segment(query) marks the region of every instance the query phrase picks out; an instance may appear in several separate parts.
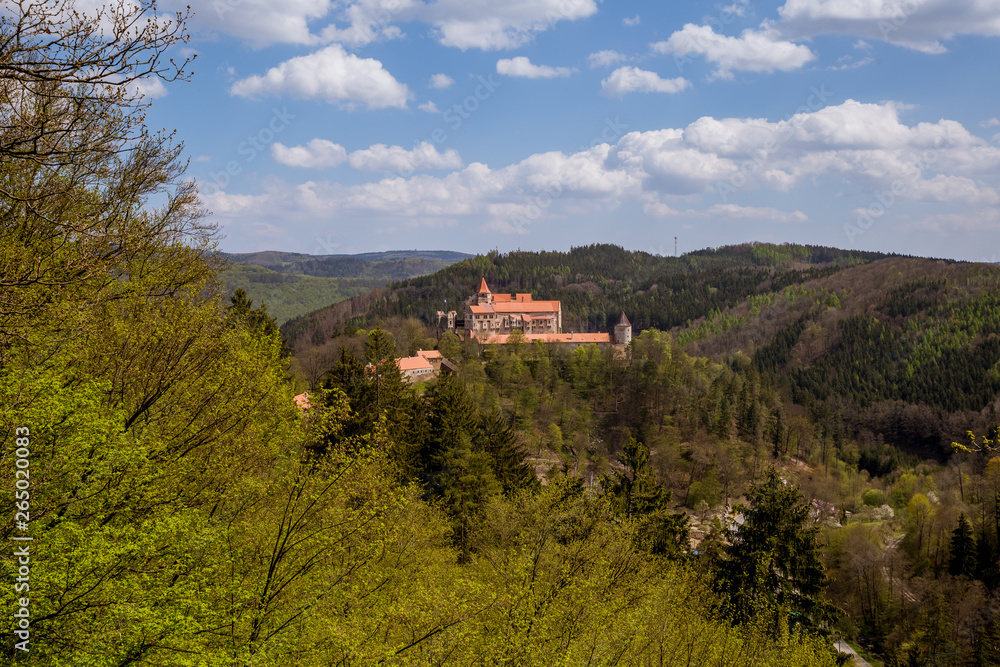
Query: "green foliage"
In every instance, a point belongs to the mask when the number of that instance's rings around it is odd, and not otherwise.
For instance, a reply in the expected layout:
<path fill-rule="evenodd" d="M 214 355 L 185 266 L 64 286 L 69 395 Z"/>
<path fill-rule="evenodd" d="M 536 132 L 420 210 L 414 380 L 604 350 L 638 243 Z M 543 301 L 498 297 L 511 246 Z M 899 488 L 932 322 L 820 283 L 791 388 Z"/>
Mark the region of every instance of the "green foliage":
<path fill-rule="evenodd" d="M 231 305 L 227 307 L 227 319 L 234 325 L 244 326 L 258 334 L 265 337 L 277 337 L 279 333 L 277 320 L 269 315 L 266 305 L 262 304 L 257 308 L 253 309 L 253 302 L 242 289 L 237 289 L 231 298 Z"/>
<path fill-rule="evenodd" d="M 862 501 L 866 506 L 873 507 L 880 507 L 884 504 L 886 504 L 886 497 L 884 492 L 879 489 L 867 489 L 862 495 Z"/>
<path fill-rule="evenodd" d="M 375 288 L 384 286 L 391 280 L 388 276 L 377 278 L 355 277 L 325 277 L 287 274 L 252 265 L 229 264 L 219 276 L 228 292 L 242 290 L 255 302 L 267 305 L 279 326 L 289 320 L 332 304 L 358 296 Z"/>
<path fill-rule="evenodd" d="M 808 509 L 797 489 L 787 485 L 772 467 L 761 484 L 753 485 L 747 495 L 748 504 L 737 508 L 742 512 L 743 522 L 732 529 L 719 574 L 719 588 L 728 595 L 728 608 L 737 622 L 745 623 L 767 609 L 777 609 L 786 617 L 788 626 L 800 626 L 818 629 L 834 617 L 833 608 L 822 596 L 828 582 L 819 556 L 818 527 L 808 527 Z"/>
<path fill-rule="evenodd" d="M 624 446 L 621 460 L 624 470 L 602 480 L 602 487 L 614 510 L 623 517 L 636 520 L 638 544 L 651 554 L 677 558 L 688 552 L 689 522 L 684 513 L 673 513 L 669 511 L 670 494 L 656 478 L 649 461 L 650 453 L 648 447 L 630 437 Z"/>

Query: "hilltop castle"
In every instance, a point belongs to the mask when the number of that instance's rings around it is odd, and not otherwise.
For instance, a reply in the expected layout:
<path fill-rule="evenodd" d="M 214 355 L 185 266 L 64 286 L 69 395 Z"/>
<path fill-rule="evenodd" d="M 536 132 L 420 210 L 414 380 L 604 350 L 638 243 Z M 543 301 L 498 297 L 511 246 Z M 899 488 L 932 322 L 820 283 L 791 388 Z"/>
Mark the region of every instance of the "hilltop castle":
<path fill-rule="evenodd" d="M 520 330 L 528 342 L 539 340 L 545 343 L 561 343 L 575 347 L 586 344 L 625 346 L 631 342 L 631 325 L 623 311 L 612 333 L 562 333 L 561 301 L 535 301 L 530 293 L 493 294 L 483 277 L 476 294 L 466 300 L 463 321 L 458 320 L 456 311 L 437 311 L 439 331 L 459 330 L 467 337 L 486 344 L 505 344 L 513 331 Z"/>

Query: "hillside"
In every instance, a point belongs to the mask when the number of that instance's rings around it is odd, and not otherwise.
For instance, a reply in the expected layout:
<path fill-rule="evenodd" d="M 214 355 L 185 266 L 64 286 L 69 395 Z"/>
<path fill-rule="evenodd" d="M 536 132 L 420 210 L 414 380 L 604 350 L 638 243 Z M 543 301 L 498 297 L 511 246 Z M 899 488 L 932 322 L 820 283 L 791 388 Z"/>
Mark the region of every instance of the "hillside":
<path fill-rule="evenodd" d="M 1000 301 L 995 295 L 1000 267 L 792 245 L 747 244 L 700 251 L 677 258 L 665 258 L 610 246 L 582 247 L 566 252 L 490 254 L 462 261 L 434 274 L 404 280 L 285 323 L 283 334 L 298 355 L 344 330 L 396 318 L 415 318 L 428 325 L 438 309 L 458 308 L 483 275 L 495 291 L 526 291 L 543 298 L 562 300 L 564 330 L 608 332 L 623 309 L 638 333 L 647 328 L 669 330 L 690 353 L 726 362 L 741 354 L 751 358 L 757 371 L 773 377 L 787 397 L 802 406 L 837 441 L 850 436 L 863 448 L 889 443 L 921 457 L 946 458 L 968 429 L 985 432 L 994 426 L 1000 382 Z M 877 464 L 865 461 L 873 473 Z"/>
<path fill-rule="evenodd" d="M 691 353 L 723 358 L 742 353 L 751 357 L 757 370 L 777 377 L 795 401 L 809 408 L 817 418 L 836 417 L 862 445 L 886 441 L 924 456 L 943 457 L 951 450 L 950 442 L 962 439 L 966 431 L 993 427 L 1000 390 L 1000 267 L 985 264 L 957 263 L 911 258 L 890 258 L 810 280 L 714 314 L 674 332 Z"/>
<path fill-rule="evenodd" d="M 531 252 L 491 253 L 459 262 L 433 274 L 395 282 L 388 287 L 289 321 L 282 329 L 290 346 L 300 351 L 319 340 L 325 340 L 348 321 L 358 325 L 391 317 L 416 318 L 429 325 L 436 310 L 458 309 L 483 276 L 495 291 L 530 292 L 537 297 L 562 301 L 564 329 L 584 332 L 607 331 L 623 309 L 638 331 L 647 328 L 667 329 L 685 324 L 714 311 L 735 306 L 748 297 L 837 272 L 849 266 L 887 257 L 880 253 L 841 250 L 814 246 L 746 244 L 696 252 L 675 258 L 630 251 L 609 244 L 575 248 L 568 252 Z"/>
<path fill-rule="evenodd" d="M 393 281 L 435 272 L 470 255 L 447 251 L 394 251 L 353 255 L 318 256 L 276 251 L 262 251 L 248 254 L 221 254 L 227 268 L 220 274 L 228 293 L 243 288 L 255 303 L 267 305 L 269 313 L 281 324 L 292 318 L 364 293 Z"/>
<path fill-rule="evenodd" d="M 391 280 L 399 280 L 435 272 L 457 262 L 470 258 L 468 254 L 450 251 L 413 251 L 391 251 L 350 255 L 314 255 L 277 251 L 265 251 L 243 254 L 224 254 L 225 259 L 232 263 L 257 265 L 281 273 L 323 277 L 381 278 L 387 277 Z"/>

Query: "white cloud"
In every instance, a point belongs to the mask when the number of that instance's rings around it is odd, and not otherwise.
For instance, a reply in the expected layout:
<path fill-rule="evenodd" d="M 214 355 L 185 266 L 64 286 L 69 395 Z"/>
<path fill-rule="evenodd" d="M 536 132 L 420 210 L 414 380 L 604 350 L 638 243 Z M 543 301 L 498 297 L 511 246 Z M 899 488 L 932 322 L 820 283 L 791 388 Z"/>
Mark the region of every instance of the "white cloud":
<path fill-rule="evenodd" d="M 620 97 L 631 92 L 644 92 L 675 93 L 682 91 L 689 86 L 690 82 L 683 78 L 663 79 L 654 72 L 644 70 L 634 67 L 622 67 L 615 70 L 609 77 L 602 81 L 601 94 L 607 96 L 612 97 L 616 96 Z"/>
<path fill-rule="evenodd" d="M 984 128 L 988 128 L 1000 126 L 1000 119 L 994 117 L 980 122 L 980 126 Z"/>
<path fill-rule="evenodd" d="M 740 0 L 733 4 L 723 7 L 720 13 L 724 17 L 730 15 L 742 17 L 746 15 L 746 10 L 749 4 L 749 0 Z"/>
<path fill-rule="evenodd" d="M 162 80 L 157 77 L 153 76 L 136 80 L 132 82 L 127 86 L 130 95 L 144 97 L 150 99 L 162 98 L 168 94 L 167 89 Z"/>
<path fill-rule="evenodd" d="M 432 143 L 425 141 L 409 150 L 394 145 L 376 144 L 367 149 L 352 152 L 348 158 L 349 164 L 355 169 L 380 172 L 409 172 L 428 169 L 457 169 L 464 165 L 456 149 L 448 149 L 442 155 Z"/>
<path fill-rule="evenodd" d="M 195 14 L 192 23 L 192 28 L 226 33 L 245 40 L 258 47 L 279 43 L 304 44 L 316 44 L 319 38 L 310 31 L 309 23 L 326 17 L 335 5 L 331 0 L 283 0 L 280 4 L 269 0 L 214 0 L 211 4 L 206 2 Z M 188 3 L 184 0 L 170 0 L 160 9 L 183 10 Z"/>
<path fill-rule="evenodd" d="M 811 190 L 832 185 L 848 193 L 837 201 L 847 222 L 851 208 L 868 206 L 889 191 L 895 204 L 890 214 L 899 221 L 931 205 L 935 216 L 955 215 L 970 221 L 980 212 L 995 209 L 1000 201 L 1000 150 L 951 120 L 907 124 L 900 119 L 903 106 L 890 103 L 866 104 L 849 100 L 839 105 L 796 114 L 784 120 L 703 117 L 683 127 L 631 132 L 615 141 L 574 153 L 546 152 L 494 170 L 479 162 L 463 167 L 456 151 L 439 152 L 429 142 L 408 150 L 395 146 L 377 146 L 347 154 L 346 162 L 355 168 L 406 174 L 412 169 L 453 169 L 443 175 L 419 174 L 354 185 L 310 181 L 302 184 L 270 183 L 261 187 L 262 195 L 228 195 L 224 192 L 206 196 L 206 205 L 227 219 L 281 220 L 318 219 L 365 220 L 373 225 L 454 224 L 460 221 L 518 232 L 525 222 L 538 223 L 578 211 L 609 211 L 623 202 L 643 204 L 648 215 L 715 220 L 749 219 L 785 223 L 806 222 L 806 212 L 766 206 L 743 206 L 734 198 L 761 192 L 812 197 Z M 311 143 L 303 147 L 274 149 L 276 158 L 306 164 L 313 160 L 345 161 L 336 144 Z M 681 200 L 698 203 L 680 211 L 669 204 Z"/>
<path fill-rule="evenodd" d="M 358 0 L 343 4 L 343 9 L 338 18 L 347 25 L 341 29 L 336 22 L 327 26 L 321 31 L 319 38 L 323 43 L 333 42 L 346 44 L 357 47 L 377 41 L 402 38 L 404 34 L 393 22 L 399 20 L 409 20 L 422 6 L 414 0 Z"/>
<path fill-rule="evenodd" d="M 598 52 L 592 53 L 587 57 L 588 65 L 592 68 L 603 67 L 607 67 L 629 60 L 626 56 L 614 50 L 603 50 Z"/>
<path fill-rule="evenodd" d="M 767 25 L 758 30 L 745 30 L 738 38 L 715 33 L 712 27 L 687 24 L 681 30 L 673 33 L 669 39 L 652 45 L 654 51 L 679 57 L 697 55 L 704 56 L 707 61 L 716 65 L 715 77 L 729 79 L 734 71 L 766 72 L 795 70 L 814 59 L 814 55 L 808 47 L 780 39 L 776 30 Z"/>
<path fill-rule="evenodd" d="M 561 21 L 571 21 L 586 18 L 597 13 L 596 0 L 508 0 L 502 3 L 491 0 L 437 0 L 425 6 L 420 13 L 421 19 L 434 25 L 441 43 L 464 50 L 474 48 L 485 50 L 509 49 L 521 46 L 529 42 L 535 34 L 548 30 Z"/>
<path fill-rule="evenodd" d="M 908 2 L 898 2 L 890 0 L 786 0 L 785 5 L 778 9 L 783 33 L 796 38 L 809 38 L 824 34 L 848 34 L 866 39 L 886 41 L 928 53 L 942 53 L 947 49 L 940 43 L 961 35 L 1000 36 L 1000 3 L 981 0 L 912 0 Z"/>
<path fill-rule="evenodd" d="M 860 68 L 868 65 L 875 61 L 873 58 L 867 56 L 863 58 L 856 60 L 850 55 L 845 55 L 838 59 L 838 63 L 839 64 L 827 67 L 828 70 L 838 71 L 851 70 Z"/>
<path fill-rule="evenodd" d="M 638 25 L 641 23 L 641 19 L 639 15 L 635 15 L 634 17 L 627 17 L 622 20 L 622 25 L 628 27 L 633 27 Z"/>
<path fill-rule="evenodd" d="M 429 84 L 429 87 L 436 89 L 446 89 L 453 85 L 455 82 L 453 78 L 443 73 L 438 73 L 431 76 Z"/>
<path fill-rule="evenodd" d="M 338 43 L 357 47 L 381 40 L 403 38 L 399 23 L 421 22 L 432 26 L 433 34 L 442 44 L 466 50 L 472 48 L 486 50 L 509 49 L 527 44 L 537 34 L 551 29 L 560 22 L 584 19 L 597 13 L 597 0 L 425 0 L 284 0 L 278 4 L 271 0 L 214 0 L 195 14 L 192 28 L 227 33 L 259 47 L 280 43 L 311 45 Z M 185 9 L 185 0 L 166 0 L 165 9 L 181 10 Z"/>
<path fill-rule="evenodd" d="M 410 94 L 407 86 L 399 82 L 387 71 L 378 60 L 347 54 L 340 45 L 332 45 L 309 55 L 292 58 L 271 69 L 263 76 L 255 75 L 239 81 L 231 87 L 231 94 L 243 97 L 258 97 L 270 95 L 285 95 L 305 99 L 317 99 L 335 103 L 345 108 L 353 108 L 360 102 L 370 109 L 385 108 L 405 108 Z"/>
<path fill-rule="evenodd" d="M 573 72 L 572 68 L 562 67 L 555 67 L 532 64 L 527 57 L 520 56 L 510 59 L 501 59 L 497 61 L 496 69 L 499 74 L 515 77 L 536 79 L 541 78 L 550 78 L 569 77 Z"/>
<path fill-rule="evenodd" d="M 305 146 L 287 147 L 279 142 L 273 143 L 271 149 L 273 158 L 279 163 L 287 166 L 320 169 L 339 166 L 347 160 L 347 151 L 343 146 L 327 140 L 317 138 L 312 140 Z"/>
<path fill-rule="evenodd" d="M 418 105 L 418 109 L 430 113 L 439 113 L 440 111 L 436 105 L 433 101 L 428 101 Z"/>
<path fill-rule="evenodd" d="M 280 143 L 272 144 L 272 155 L 276 161 L 287 166 L 318 169 L 334 167 L 347 162 L 352 168 L 365 171 L 404 173 L 432 169 L 456 169 L 463 167 L 463 162 L 456 149 L 449 149 L 441 154 L 432 143 L 426 141 L 416 145 L 410 150 L 394 145 L 377 144 L 367 148 L 348 153 L 343 146 L 323 139 L 314 139 L 304 146 L 287 147 Z"/>

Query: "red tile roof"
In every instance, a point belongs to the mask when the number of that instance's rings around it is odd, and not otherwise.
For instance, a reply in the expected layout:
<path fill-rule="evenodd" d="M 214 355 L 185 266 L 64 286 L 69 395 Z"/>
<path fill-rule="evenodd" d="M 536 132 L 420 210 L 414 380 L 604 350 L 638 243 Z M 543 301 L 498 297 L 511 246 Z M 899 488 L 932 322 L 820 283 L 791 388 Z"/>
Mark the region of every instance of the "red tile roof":
<path fill-rule="evenodd" d="M 610 334 L 606 333 L 595 333 L 591 334 L 577 333 L 552 334 L 528 334 L 524 335 L 525 340 L 529 342 L 533 342 L 537 340 L 547 343 L 578 343 L 582 344 L 591 343 L 609 343 L 613 342 Z M 507 334 L 497 334 L 476 338 L 480 343 L 491 344 L 507 344 L 509 337 Z"/>
<path fill-rule="evenodd" d="M 494 308 L 497 313 L 520 313 L 524 312 L 531 313 L 540 313 L 547 312 L 554 313 L 560 311 L 560 303 L 557 301 L 537 301 L 533 302 L 522 302 L 494 303 Z"/>
<path fill-rule="evenodd" d="M 419 370 L 425 370 L 429 372 L 433 371 L 432 365 L 424 358 L 420 356 L 415 357 L 397 358 L 396 361 L 400 371 Z"/>
<path fill-rule="evenodd" d="M 479 286 L 478 293 L 490 293 L 490 290 L 485 280 L 485 277 L 483 277 Z"/>

